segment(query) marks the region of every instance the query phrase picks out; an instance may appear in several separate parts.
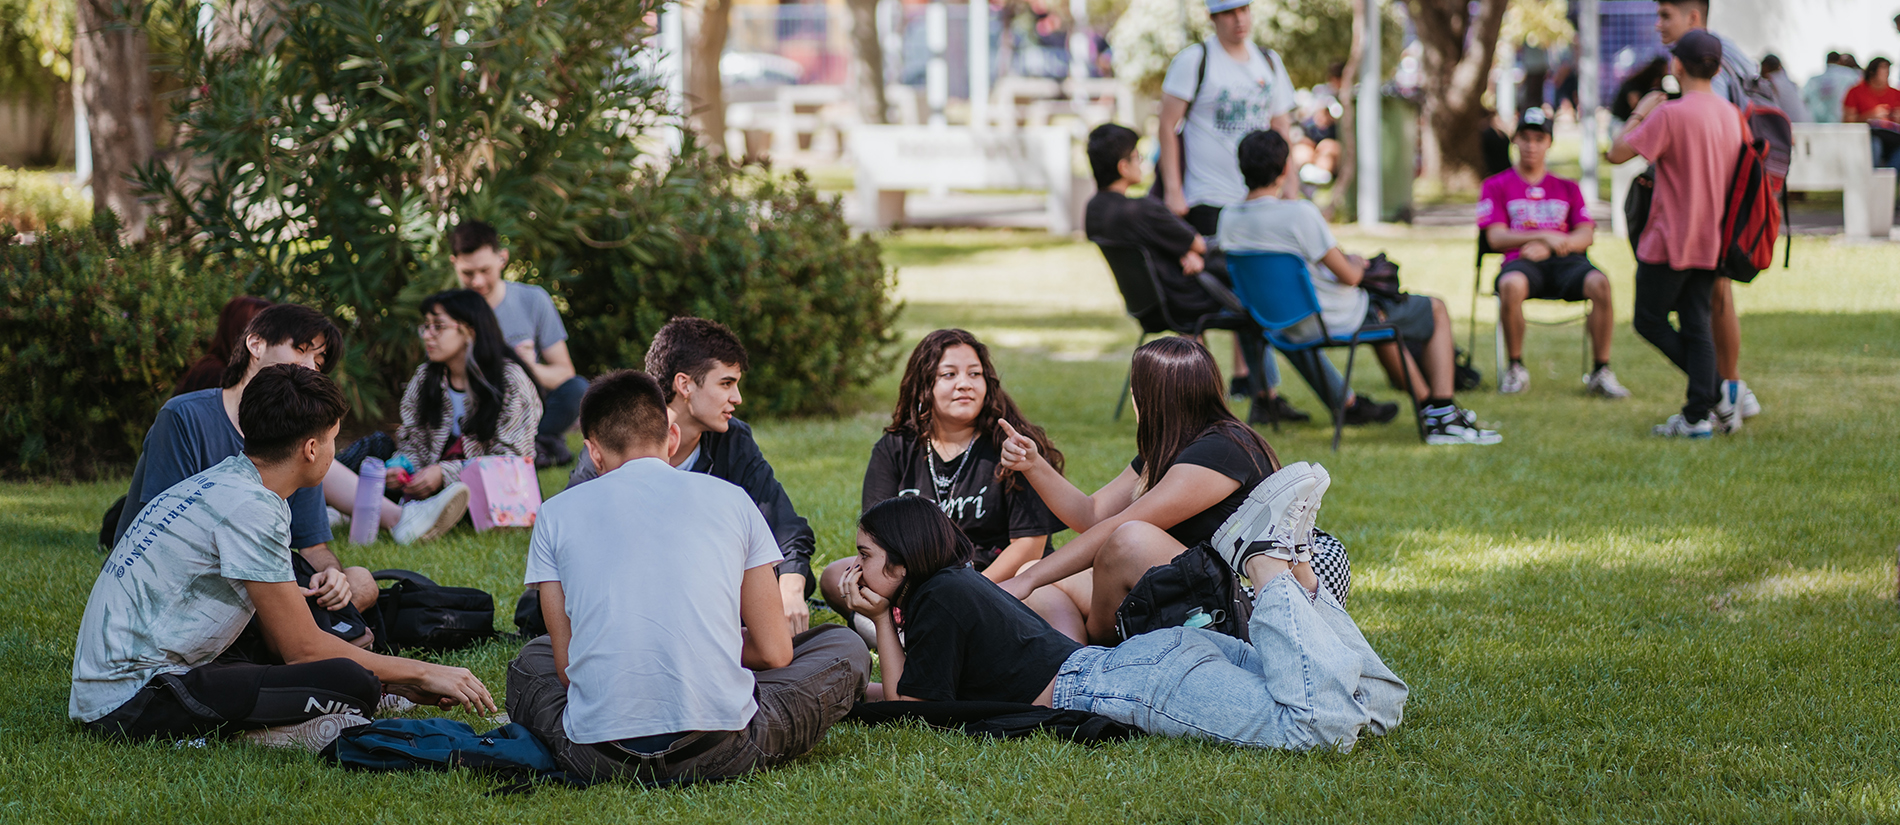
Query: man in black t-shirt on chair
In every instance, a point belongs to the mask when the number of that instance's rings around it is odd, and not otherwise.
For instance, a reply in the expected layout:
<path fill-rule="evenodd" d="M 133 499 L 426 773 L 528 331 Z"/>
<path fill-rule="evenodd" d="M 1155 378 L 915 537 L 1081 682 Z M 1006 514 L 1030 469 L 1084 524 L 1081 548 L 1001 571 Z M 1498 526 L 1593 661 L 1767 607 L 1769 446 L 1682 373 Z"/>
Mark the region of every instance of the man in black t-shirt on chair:
<path fill-rule="evenodd" d="M 1120 240 L 1145 246 L 1159 272 L 1161 295 L 1175 318 L 1194 318 L 1223 309 L 1223 302 L 1214 289 L 1232 298 L 1223 256 L 1184 219 L 1173 214 L 1160 199 L 1127 196 L 1129 188 L 1142 182 L 1141 162 L 1137 150 L 1138 134 L 1126 127 L 1110 123 L 1091 131 L 1087 151 L 1098 190 L 1085 207 L 1085 230 L 1091 239 Z M 1263 378 L 1248 420 L 1251 425 L 1273 420 L 1308 421 L 1311 415 L 1294 408 L 1276 392 L 1278 373 L 1271 351 L 1260 339 L 1257 363 L 1248 366 Z M 1314 350 L 1284 354 L 1322 399 L 1333 397 L 1330 388 L 1344 384 L 1333 364 Z M 1346 424 L 1386 423 L 1396 416 L 1398 405 L 1353 396 L 1348 388 Z M 1213 288 L 1204 284 L 1203 273 L 1218 282 Z M 1257 331 L 1238 331 L 1235 335 L 1261 337 Z"/>

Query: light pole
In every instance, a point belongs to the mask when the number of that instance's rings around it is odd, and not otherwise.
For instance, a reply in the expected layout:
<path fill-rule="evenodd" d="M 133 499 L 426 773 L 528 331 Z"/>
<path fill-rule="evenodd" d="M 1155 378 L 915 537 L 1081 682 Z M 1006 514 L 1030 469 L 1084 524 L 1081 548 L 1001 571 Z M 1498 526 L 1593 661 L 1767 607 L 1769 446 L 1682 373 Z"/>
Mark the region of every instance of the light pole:
<path fill-rule="evenodd" d="M 1362 38 L 1362 55 L 1356 100 L 1357 221 L 1361 226 L 1370 227 L 1380 222 L 1382 204 L 1380 135 L 1381 129 L 1381 19 L 1380 0 L 1364 0 L 1365 11 Z"/>

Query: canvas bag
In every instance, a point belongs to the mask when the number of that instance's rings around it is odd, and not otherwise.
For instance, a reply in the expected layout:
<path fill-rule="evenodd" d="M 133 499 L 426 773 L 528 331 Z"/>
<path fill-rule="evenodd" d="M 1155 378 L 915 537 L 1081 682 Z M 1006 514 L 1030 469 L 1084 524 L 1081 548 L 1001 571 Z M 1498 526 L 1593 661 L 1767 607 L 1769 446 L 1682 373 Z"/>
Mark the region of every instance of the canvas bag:
<path fill-rule="evenodd" d="M 471 519 L 478 533 L 497 527 L 533 527 L 543 498 L 531 459 L 519 456 L 486 456 L 468 460 L 461 471 L 460 480 L 470 489 L 468 508 Z"/>
<path fill-rule="evenodd" d="M 506 791 L 527 790 L 532 782 L 546 780 L 578 785 L 559 768 L 547 746 L 522 725 L 513 722 L 479 735 L 465 722 L 439 717 L 419 719 L 383 719 L 348 729 L 321 752 L 322 757 L 347 769 L 365 771 L 447 770 L 462 767 L 509 782 Z"/>

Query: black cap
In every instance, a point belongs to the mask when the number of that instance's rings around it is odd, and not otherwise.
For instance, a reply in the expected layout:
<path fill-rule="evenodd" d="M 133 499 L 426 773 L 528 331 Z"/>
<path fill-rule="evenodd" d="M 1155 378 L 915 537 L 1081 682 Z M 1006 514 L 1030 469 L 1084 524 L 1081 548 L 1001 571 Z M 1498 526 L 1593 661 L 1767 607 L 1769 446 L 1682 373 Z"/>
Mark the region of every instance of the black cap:
<path fill-rule="evenodd" d="M 1723 53 L 1723 48 L 1720 39 L 1703 29 L 1693 29 L 1682 36 L 1671 48 L 1672 53 L 1680 60 L 1699 59 L 1715 59 L 1719 61 Z"/>
<path fill-rule="evenodd" d="M 1551 126 L 1549 122 L 1549 117 L 1542 108 L 1534 107 L 1526 110 L 1520 114 L 1519 120 L 1516 130 L 1516 135 L 1521 135 L 1529 131 L 1540 132 L 1548 135 L 1551 134 Z"/>

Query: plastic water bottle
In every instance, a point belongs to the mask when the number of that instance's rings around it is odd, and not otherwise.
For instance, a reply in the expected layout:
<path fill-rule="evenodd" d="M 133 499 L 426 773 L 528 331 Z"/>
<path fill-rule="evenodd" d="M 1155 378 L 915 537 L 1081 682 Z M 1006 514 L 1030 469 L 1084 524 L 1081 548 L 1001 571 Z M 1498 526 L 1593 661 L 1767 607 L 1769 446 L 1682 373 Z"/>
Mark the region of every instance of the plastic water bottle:
<path fill-rule="evenodd" d="M 359 481 L 354 500 L 354 507 L 351 521 L 350 538 L 351 543 L 361 545 L 373 543 L 376 539 L 380 524 L 380 516 L 385 480 L 385 466 L 381 458 L 365 457 L 358 472 Z"/>

